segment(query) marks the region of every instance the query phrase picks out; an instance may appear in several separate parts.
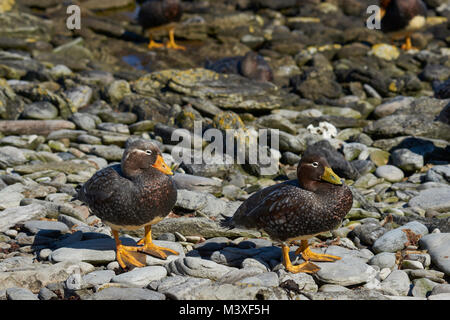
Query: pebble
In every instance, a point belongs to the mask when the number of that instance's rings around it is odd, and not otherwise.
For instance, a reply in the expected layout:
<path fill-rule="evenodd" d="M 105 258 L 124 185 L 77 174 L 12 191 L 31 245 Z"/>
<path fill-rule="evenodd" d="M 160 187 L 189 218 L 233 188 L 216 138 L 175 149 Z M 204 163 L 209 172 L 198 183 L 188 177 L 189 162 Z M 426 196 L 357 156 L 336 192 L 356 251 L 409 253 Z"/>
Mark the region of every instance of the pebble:
<path fill-rule="evenodd" d="M 277 287 L 279 284 L 279 280 L 278 275 L 274 272 L 265 272 L 260 274 L 259 274 L 249 277 L 242 279 L 236 283 L 238 284 L 242 284 L 258 286 L 271 287 Z"/>
<path fill-rule="evenodd" d="M 424 235 L 428 234 L 428 230 L 426 226 L 416 221 L 413 221 L 393 230 L 389 231 L 384 234 L 374 242 L 372 249 L 377 253 L 384 252 L 396 252 L 405 248 L 405 243 L 408 241 L 407 234 L 402 230 L 409 229 L 416 234 L 424 236 Z"/>
<path fill-rule="evenodd" d="M 377 168 L 375 172 L 375 175 L 386 180 L 390 182 L 399 182 L 404 178 L 404 174 L 403 171 L 394 166 L 390 165 L 385 165 Z"/>
<path fill-rule="evenodd" d="M 47 235 L 52 234 L 48 231 L 56 231 L 56 236 L 60 233 L 65 233 L 69 231 L 69 229 L 66 224 L 56 221 L 34 220 L 29 220 L 24 223 L 24 228 L 25 228 L 30 232 L 34 234 L 40 233 L 44 233 Z"/>
<path fill-rule="evenodd" d="M 396 258 L 395 253 L 387 252 L 381 252 L 372 257 L 368 262 L 369 265 L 375 265 L 379 267 L 380 269 L 384 269 L 387 268 L 392 270 L 396 265 Z"/>
<path fill-rule="evenodd" d="M 43 287 L 39 290 L 38 297 L 41 300 L 56 300 L 58 297 L 54 292 L 45 287 Z"/>
<path fill-rule="evenodd" d="M 396 295 L 405 296 L 408 294 L 410 287 L 410 280 L 407 273 L 401 270 L 393 270 L 381 283 L 381 289 L 388 294 L 391 295 L 398 296 Z"/>
<path fill-rule="evenodd" d="M 49 257 L 51 261 L 55 262 L 72 261 L 79 261 L 91 263 L 96 264 L 101 264 L 110 262 L 116 260 L 116 254 L 114 250 L 97 250 L 80 248 L 62 247 L 51 252 Z"/>
<path fill-rule="evenodd" d="M 397 167 L 407 172 L 411 172 L 419 170 L 423 167 L 424 163 L 424 159 L 422 155 L 413 152 L 408 149 L 401 148 L 396 150 L 391 153 L 392 163 Z"/>
<path fill-rule="evenodd" d="M 295 274 L 289 273 L 282 269 L 281 269 L 277 271 L 279 279 L 280 284 L 288 280 L 292 280 L 293 281 L 297 284 L 299 290 L 306 292 L 317 292 L 318 290 L 318 286 L 314 280 L 313 276 L 310 275 L 306 273 L 297 273 Z M 330 284 L 329 284 L 329 286 L 334 286 Z"/>
<path fill-rule="evenodd" d="M 414 285 L 411 291 L 413 297 L 427 297 L 432 291 L 434 287 L 438 284 L 428 279 L 424 278 L 419 278 L 421 279 L 417 279 L 413 280 L 413 285 Z"/>
<path fill-rule="evenodd" d="M 12 288 L 6 289 L 6 295 L 8 300 L 39 300 L 39 299 L 37 295 L 32 293 L 29 289 L 17 287 Z"/>
<path fill-rule="evenodd" d="M 58 115 L 58 109 L 54 105 L 49 102 L 45 101 L 40 101 L 42 102 L 37 102 L 27 105 L 24 110 L 22 114 L 23 117 L 27 119 L 46 120 L 50 120 L 56 118 Z"/>
<path fill-rule="evenodd" d="M 151 281 L 155 280 L 159 280 L 163 278 L 167 275 L 167 271 L 164 267 L 160 266 L 146 266 L 148 267 L 136 268 L 128 272 L 117 275 L 112 277 L 111 282 L 123 284 L 132 287 L 146 287 Z"/>
<path fill-rule="evenodd" d="M 88 287 L 109 283 L 114 276 L 115 276 L 115 272 L 111 270 L 97 270 L 99 271 L 94 271 L 90 273 L 86 274 L 82 277 L 82 282 L 86 284 L 87 288 Z"/>
<path fill-rule="evenodd" d="M 315 275 L 319 281 L 326 283 L 339 285 L 343 286 L 347 286 L 365 283 L 368 282 L 376 276 L 377 272 L 374 268 L 370 266 L 358 259 L 347 257 L 345 257 L 333 263 L 317 262 L 316 264 L 321 268 Z"/>

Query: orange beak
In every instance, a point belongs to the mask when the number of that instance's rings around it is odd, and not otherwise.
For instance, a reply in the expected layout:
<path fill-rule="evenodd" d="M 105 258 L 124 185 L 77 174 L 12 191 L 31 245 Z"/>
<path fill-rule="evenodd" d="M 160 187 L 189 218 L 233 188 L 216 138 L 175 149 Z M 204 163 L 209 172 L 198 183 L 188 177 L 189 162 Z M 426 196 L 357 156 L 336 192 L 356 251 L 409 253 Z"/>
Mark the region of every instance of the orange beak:
<path fill-rule="evenodd" d="M 172 175 L 173 175 L 173 173 L 170 168 L 164 161 L 161 155 L 157 155 L 157 158 L 155 162 L 152 166 L 165 174 Z"/>

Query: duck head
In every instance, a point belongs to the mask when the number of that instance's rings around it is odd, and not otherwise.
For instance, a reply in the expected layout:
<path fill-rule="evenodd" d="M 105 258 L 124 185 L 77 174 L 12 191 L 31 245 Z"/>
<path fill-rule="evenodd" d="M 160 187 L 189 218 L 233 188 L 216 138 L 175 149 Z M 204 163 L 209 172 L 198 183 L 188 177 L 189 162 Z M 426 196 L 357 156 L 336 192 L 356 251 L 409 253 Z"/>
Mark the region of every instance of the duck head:
<path fill-rule="evenodd" d="M 173 175 L 173 173 L 168 165 L 164 161 L 160 150 L 155 144 L 149 141 L 141 139 L 138 139 L 126 144 L 126 148 L 121 161 L 121 168 L 124 175 L 130 177 L 141 174 L 142 172 L 150 169 L 150 167 L 168 175 Z"/>
<path fill-rule="evenodd" d="M 335 185 L 342 185 L 341 178 L 334 173 L 327 161 L 324 157 L 316 155 L 311 155 L 302 158 L 299 163 L 297 169 L 297 176 L 300 186 L 305 189 L 311 191 L 315 191 L 319 188 L 329 186 L 330 184 Z"/>

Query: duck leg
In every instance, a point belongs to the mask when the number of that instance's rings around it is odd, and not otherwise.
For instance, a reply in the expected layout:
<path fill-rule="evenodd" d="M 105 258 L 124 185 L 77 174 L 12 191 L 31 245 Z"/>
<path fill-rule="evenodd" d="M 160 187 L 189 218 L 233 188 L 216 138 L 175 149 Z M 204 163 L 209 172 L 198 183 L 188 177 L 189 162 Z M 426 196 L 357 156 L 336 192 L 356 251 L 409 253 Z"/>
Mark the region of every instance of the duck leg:
<path fill-rule="evenodd" d="M 122 245 L 121 240 L 120 242 L 118 231 L 112 230 L 115 239 L 116 245 L 116 258 L 120 266 L 124 269 L 127 267 L 133 268 L 136 267 L 144 267 L 146 264 L 146 256 L 138 252 L 139 247 L 130 246 L 126 246 Z"/>
<path fill-rule="evenodd" d="M 148 49 L 160 48 L 164 47 L 164 44 L 155 42 L 152 37 L 152 35 L 150 31 L 148 33 L 149 41 L 148 45 Z"/>
<path fill-rule="evenodd" d="M 318 266 L 313 263 L 309 261 L 307 261 L 299 265 L 292 265 L 289 255 L 289 246 L 283 243 L 282 246 L 282 253 L 283 263 L 287 271 L 293 273 L 305 272 L 306 273 L 314 273 L 320 270 Z"/>
<path fill-rule="evenodd" d="M 401 46 L 401 49 L 405 51 L 408 51 L 412 49 L 416 49 L 416 48 L 412 46 L 411 38 L 409 34 L 405 39 L 405 43 Z"/>
<path fill-rule="evenodd" d="M 333 262 L 341 259 L 340 257 L 331 255 L 323 254 L 319 254 L 311 251 L 311 250 L 308 244 L 308 240 L 301 240 L 301 246 L 296 250 L 295 254 L 299 254 L 301 253 L 304 260 L 307 261 L 318 261 Z"/>
<path fill-rule="evenodd" d="M 151 229 L 151 225 L 147 225 L 146 227 L 145 225 L 145 234 L 144 238 L 137 243 L 139 245 L 143 244 L 143 246 L 142 247 L 138 247 L 138 251 L 141 252 L 155 256 L 162 259 L 167 259 L 167 254 L 163 251 L 165 251 L 178 255 L 178 252 L 168 248 L 157 246 L 152 242 Z"/>
<path fill-rule="evenodd" d="M 177 50 L 185 50 L 187 49 L 183 46 L 178 45 L 175 43 L 174 32 L 175 27 L 171 27 L 169 31 L 169 41 L 166 45 L 167 48 L 169 48 Z"/>

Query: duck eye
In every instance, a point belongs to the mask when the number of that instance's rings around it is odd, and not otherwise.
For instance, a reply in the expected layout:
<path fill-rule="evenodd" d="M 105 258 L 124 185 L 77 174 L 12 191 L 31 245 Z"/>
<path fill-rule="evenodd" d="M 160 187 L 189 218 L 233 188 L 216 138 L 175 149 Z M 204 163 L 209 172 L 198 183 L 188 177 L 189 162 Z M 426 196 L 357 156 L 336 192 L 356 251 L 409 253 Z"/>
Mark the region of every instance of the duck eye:
<path fill-rule="evenodd" d="M 312 165 L 314 167 L 318 167 L 319 163 L 318 165 L 318 162 L 313 162 Z"/>
<path fill-rule="evenodd" d="M 147 150 L 144 152 L 148 155 L 151 155 L 152 153 L 152 151 L 151 150 Z"/>

